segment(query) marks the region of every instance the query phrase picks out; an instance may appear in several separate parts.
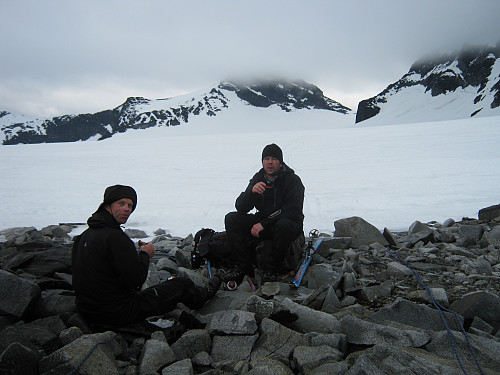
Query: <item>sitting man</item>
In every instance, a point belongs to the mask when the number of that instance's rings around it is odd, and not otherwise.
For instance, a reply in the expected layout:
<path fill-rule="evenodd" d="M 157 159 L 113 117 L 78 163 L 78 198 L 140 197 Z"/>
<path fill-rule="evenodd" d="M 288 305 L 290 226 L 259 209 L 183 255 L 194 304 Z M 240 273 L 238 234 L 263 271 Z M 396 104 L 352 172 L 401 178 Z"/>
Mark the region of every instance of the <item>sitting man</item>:
<path fill-rule="evenodd" d="M 255 255 L 247 245 L 252 242 L 267 240 L 272 245 L 265 255 L 266 260 L 259 265 L 263 272 L 262 281 L 275 281 L 278 275 L 290 271 L 290 269 L 284 269 L 284 259 L 287 255 L 291 245 L 303 232 L 303 205 L 305 189 L 298 175 L 288 166 L 283 161 L 282 149 L 275 144 L 269 144 L 262 150 L 262 167 L 251 179 L 245 191 L 240 194 L 236 201 L 235 206 L 237 211 L 228 213 L 225 218 L 225 226 L 232 252 L 235 259 L 236 268 L 221 275 L 226 280 L 231 279 L 239 284 L 243 279 L 245 274 L 252 275 Z M 248 213 L 255 208 L 256 214 Z"/>
<path fill-rule="evenodd" d="M 189 278 L 177 277 L 146 289 L 140 290 L 147 277 L 150 260 L 156 251 L 152 243 L 142 245 L 138 253 L 133 242 L 122 230 L 120 225 L 126 223 L 130 215 L 136 207 L 137 197 L 135 190 L 129 186 L 115 185 L 107 188 L 104 194 L 104 200 L 97 210 L 88 220 L 89 228 L 75 238 L 72 252 L 73 284 L 76 296 L 77 309 L 90 323 L 110 325 L 121 327 L 141 322 L 147 317 L 161 315 L 174 309 L 179 301 L 191 309 L 201 308 L 217 291 L 221 282 L 219 277 L 210 278 L 207 287 L 196 286 Z"/>

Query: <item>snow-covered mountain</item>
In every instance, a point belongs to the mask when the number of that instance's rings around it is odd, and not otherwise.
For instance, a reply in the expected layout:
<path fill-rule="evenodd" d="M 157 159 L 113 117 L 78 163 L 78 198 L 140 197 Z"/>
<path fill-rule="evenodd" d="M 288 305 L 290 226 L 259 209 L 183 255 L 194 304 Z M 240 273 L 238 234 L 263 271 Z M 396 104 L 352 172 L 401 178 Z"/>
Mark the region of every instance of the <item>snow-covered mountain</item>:
<path fill-rule="evenodd" d="M 0 138 L 3 144 L 34 143 L 69 142 L 92 139 L 104 139 L 131 129 L 177 126 L 191 122 L 195 117 L 215 117 L 224 112 L 229 112 L 242 105 L 251 107 L 258 111 L 264 108 L 273 108 L 287 112 L 303 110 L 324 110 L 346 115 L 352 110 L 325 96 L 317 86 L 301 81 L 269 80 L 258 83 L 248 84 L 225 81 L 209 89 L 186 95 L 165 99 L 152 100 L 141 97 L 130 97 L 121 105 L 115 108 L 92 114 L 67 115 L 48 119 L 35 119 L 0 111 Z"/>
<path fill-rule="evenodd" d="M 408 73 L 374 97 L 361 101 L 358 106 L 356 117 L 356 123 L 376 117 L 376 122 L 387 124 L 434 121 L 459 119 L 473 117 L 496 116 L 500 115 L 500 43 L 493 47 L 466 47 L 460 51 L 453 54 L 437 57 L 421 59 L 412 65 Z"/>

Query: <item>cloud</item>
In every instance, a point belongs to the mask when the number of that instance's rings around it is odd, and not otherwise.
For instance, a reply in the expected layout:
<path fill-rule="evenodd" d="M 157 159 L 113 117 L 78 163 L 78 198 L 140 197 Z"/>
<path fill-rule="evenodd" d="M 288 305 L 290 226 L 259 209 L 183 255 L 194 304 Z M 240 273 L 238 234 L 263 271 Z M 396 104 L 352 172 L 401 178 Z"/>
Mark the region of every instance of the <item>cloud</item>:
<path fill-rule="evenodd" d="M 466 1 L 459 4 L 454 0 L 418 1 L 391 0 L 375 2 L 367 0 L 351 2 L 314 0 L 307 2 L 291 0 L 255 1 L 214 0 L 210 1 L 142 1 L 118 0 L 104 1 L 21 0 L 15 2 L 1 1 L 0 6 L 4 19 L 0 26 L 0 37 L 3 57 L 0 61 L 0 109 L 29 114 L 48 115 L 96 111 L 117 106 L 128 96 L 166 97 L 201 89 L 226 78 L 278 74 L 292 78 L 301 78 L 317 85 L 331 98 L 355 109 L 358 101 L 374 95 L 406 73 L 413 62 L 428 53 L 456 51 L 464 44 L 495 44 L 500 38 L 500 24 L 496 19 L 500 11 L 500 2 L 493 0 Z"/>

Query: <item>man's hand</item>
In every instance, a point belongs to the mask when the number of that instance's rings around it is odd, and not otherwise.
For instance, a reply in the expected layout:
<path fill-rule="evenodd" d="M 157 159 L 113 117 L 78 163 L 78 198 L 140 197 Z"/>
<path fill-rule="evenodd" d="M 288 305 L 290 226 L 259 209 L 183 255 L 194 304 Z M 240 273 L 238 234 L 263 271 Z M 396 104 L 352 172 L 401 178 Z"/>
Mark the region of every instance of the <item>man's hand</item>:
<path fill-rule="evenodd" d="M 261 224 L 262 223 L 258 223 L 254 224 L 251 230 L 252 237 L 253 236 L 258 238 L 260 236 L 260 232 L 265 229 L 263 227 Z"/>
<path fill-rule="evenodd" d="M 155 253 L 155 248 L 153 244 L 151 243 L 146 243 L 140 247 L 140 250 L 148 254 L 148 255 L 151 259 L 154 255 Z"/>
<path fill-rule="evenodd" d="M 266 184 L 263 182 L 258 182 L 253 186 L 252 191 L 254 193 L 260 194 L 260 195 L 264 193 L 265 189 L 268 188 Z"/>

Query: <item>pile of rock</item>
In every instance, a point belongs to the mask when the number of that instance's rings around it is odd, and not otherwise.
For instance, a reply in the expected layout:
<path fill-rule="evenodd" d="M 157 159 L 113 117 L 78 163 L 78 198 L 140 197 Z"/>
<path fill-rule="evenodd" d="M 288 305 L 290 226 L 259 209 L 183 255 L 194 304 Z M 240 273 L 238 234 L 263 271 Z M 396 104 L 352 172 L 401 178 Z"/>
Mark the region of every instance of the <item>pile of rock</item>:
<path fill-rule="evenodd" d="M 335 221 L 335 237 L 327 237 L 318 250 L 299 288 L 289 286 L 287 281 L 264 284 L 254 291 L 246 281 L 235 291 L 220 291 L 203 309 L 193 312 L 181 305 L 171 313 L 151 320 L 159 327 L 157 332 L 135 329 L 95 332 L 75 311 L 75 299 L 71 284 L 71 226 L 49 226 L 39 231 L 32 227 L 0 231 L 0 374 L 229 374 L 454 374 L 467 373 L 499 374 L 500 361 L 500 205 L 479 210 L 478 219 L 464 218 L 459 223 L 450 219 L 442 223 L 413 223 L 406 233 L 381 232 L 361 218 L 355 217 Z M 154 241 L 157 251 L 145 286 L 160 282 L 173 275 L 190 276 L 198 285 L 206 282 L 206 268 L 193 270 L 190 265 L 192 236 L 176 238 L 157 231 Z M 159 328 L 178 322 L 182 312 L 195 316 L 198 325 L 173 338 L 173 328 Z M 130 231 L 129 236 L 141 238 L 141 231 Z"/>

